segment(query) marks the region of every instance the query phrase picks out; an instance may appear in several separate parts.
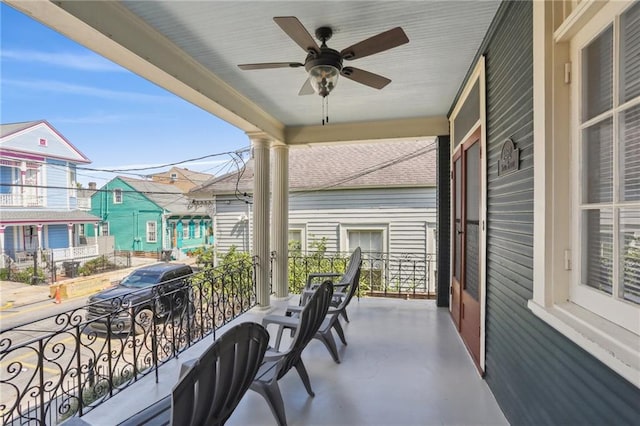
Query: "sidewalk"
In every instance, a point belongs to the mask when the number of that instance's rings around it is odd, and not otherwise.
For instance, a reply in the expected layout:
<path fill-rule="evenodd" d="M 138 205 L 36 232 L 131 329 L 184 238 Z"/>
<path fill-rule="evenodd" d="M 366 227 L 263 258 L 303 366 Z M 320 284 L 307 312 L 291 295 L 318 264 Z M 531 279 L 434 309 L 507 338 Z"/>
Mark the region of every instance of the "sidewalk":
<path fill-rule="evenodd" d="M 49 284 L 43 284 L 33 285 L 10 281 L 0 281 L 0 311 L 16 307 L 28 305 L 44 301 L 51 300 L 50 295 L 50 288 Z M 148 264 L 158 262 L 154 259 L 136 258 L 132 258 L 132 267 L 125 270 L 129 271 Z M 194 264 L 196 259 L 191 258 L 187 258 L 177 261 L 181 263 Z"/>
<path fill-rule="evenodd" d="M 13 307 L 22 306 L 44 301 L 50 300 L 49 296 L 50 290 L 48 284 L 44 284 L 32 285 L 9 281 L 0 281 L 0 310 L 9 309 Z"/>

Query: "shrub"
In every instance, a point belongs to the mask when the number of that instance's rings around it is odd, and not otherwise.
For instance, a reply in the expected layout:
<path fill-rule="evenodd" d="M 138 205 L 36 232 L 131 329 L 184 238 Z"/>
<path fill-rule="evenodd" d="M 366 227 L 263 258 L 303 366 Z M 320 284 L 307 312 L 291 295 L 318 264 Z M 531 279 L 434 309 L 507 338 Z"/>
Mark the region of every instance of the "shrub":
<path fill-rule="evenodd" d="M 87 276 L 95 274 L 100 272 L 117 269 L 117 265 L 114 263 L 109 261 L 105 255 L 103 255 L 85 263 L 77 270 L 81 276 Z"/>
<path fill-rule="evenodd" d="M 11 280 L 28 284 L 37 284 L 41 283 L 45 281 L 44 271 L 39 267 L 34 274 L 34 269 L 31 265 L 23 270 L 14 272 L 11 275 Z"/>

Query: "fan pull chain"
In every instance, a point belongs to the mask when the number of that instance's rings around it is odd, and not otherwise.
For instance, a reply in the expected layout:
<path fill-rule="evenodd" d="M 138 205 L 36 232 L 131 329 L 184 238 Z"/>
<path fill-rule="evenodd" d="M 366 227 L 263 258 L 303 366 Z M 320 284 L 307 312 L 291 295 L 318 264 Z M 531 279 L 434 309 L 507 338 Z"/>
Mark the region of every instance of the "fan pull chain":
<path fill-rule="evenodd" d="M 326 122 L 328 125 L 329 121 L 329 108 L 328 97 L 329 96 L 325 97 L 326 101 Z"/>

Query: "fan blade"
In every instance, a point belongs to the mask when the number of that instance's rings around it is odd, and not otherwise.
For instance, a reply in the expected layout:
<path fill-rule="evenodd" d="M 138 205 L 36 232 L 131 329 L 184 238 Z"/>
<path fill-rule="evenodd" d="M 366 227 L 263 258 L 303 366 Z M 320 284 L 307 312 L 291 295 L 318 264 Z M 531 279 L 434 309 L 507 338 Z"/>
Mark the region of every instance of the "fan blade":
<path fill-rule="evenodd" d="M 245 64 L 241 64 L 237 66 L 243 70 L 267 69 L 274 68 L 296 68 L 305 65 L 301 63 L 287 62 L 278 62 L 274 63 L 267 63 Z"/>
<path fill-rule="evenodd" d="M 274 21 L 280 26 L 283 31 L 307 53 L 311 51 L 319 52 L 320 50 L 316 42 L 306 29 L 296 17 L 291 16 L 287 17 L 273 17 Z"/>
<path fill-rule="evenodd" d="M 299 96 L 306 95 L 314 94 L 315 92 L 313 88 L 309 79 L 307 78 L 301 88 L 298 94 Z"/>
<path fill-rule="evenodd" d="M 391 49 L 409 42 L 409 40 L 402 28 L 396 27 L 348 47 L 342 50 L 341 53 L 343 59 L 352 60 L 361 58 L 387 50 Z"/>
<path fill-rule="evenodd" d="M 373 88 L 381 89 L 391 82 L 391 80 L 387 78 L 380 75 L 369 72 L 361 69 L 350 67 L 346 67 L 342 69 L 341 74 L 345 77 L 354 81 Z"/>

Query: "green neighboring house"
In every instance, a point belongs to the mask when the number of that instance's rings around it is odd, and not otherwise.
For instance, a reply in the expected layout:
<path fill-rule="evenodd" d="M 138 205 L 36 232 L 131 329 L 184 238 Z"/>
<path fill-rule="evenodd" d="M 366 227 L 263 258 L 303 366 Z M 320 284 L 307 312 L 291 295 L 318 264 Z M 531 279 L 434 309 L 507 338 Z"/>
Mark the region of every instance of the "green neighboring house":
<path fill-rule="evenodd" d="M 100 218 L 99 235 L 106 236 L 113 236 L 116 250 L 151 252 L 157 252 L 161 250 L 178 249 L 183 253 L 204 245 L 213 244 L 213 236 L 212 221 L 206 212 L 188 211 L 188 200 L 184 193 L 174 185 L 159 183 L 146 180 L 118 176 L 106 184 L 91 197 L 91 213 Z"/>

